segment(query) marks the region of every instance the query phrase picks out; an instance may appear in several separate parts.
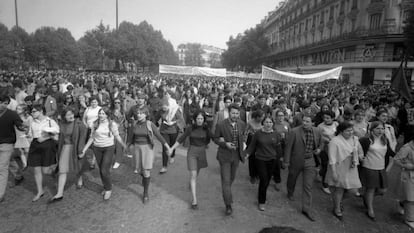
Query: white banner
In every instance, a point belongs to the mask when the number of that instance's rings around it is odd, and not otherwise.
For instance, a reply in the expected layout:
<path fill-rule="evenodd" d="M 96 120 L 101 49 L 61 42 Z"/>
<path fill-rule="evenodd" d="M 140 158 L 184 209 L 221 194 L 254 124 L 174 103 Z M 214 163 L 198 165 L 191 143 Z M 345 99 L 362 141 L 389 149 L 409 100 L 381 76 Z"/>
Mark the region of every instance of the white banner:
<path fill-rule="evenodd" d="M 330 79 L 339 79 L 340 74 L 342 69 L 342 67 L 338 67 L 333 69 L 317 73 L 309 74 L 298 74 L 281 71 L 269 68 L 270 67 L 262 66 L 262 75 L 263 79 L 267 79 L 281 81 L 281 82 L 302 83 L 310 83 L 321 82 Z"/>
<path fill-rule="evenodd" d="M 159 68 L 159 73 L 168 73 L 172 74 L 189 75 L 207 76 L 214 77 L 226 77 L 226 69 L 219 69 L 204 67 L 185 66 L 181 66 L 161 65 L 160 63 Z"/>

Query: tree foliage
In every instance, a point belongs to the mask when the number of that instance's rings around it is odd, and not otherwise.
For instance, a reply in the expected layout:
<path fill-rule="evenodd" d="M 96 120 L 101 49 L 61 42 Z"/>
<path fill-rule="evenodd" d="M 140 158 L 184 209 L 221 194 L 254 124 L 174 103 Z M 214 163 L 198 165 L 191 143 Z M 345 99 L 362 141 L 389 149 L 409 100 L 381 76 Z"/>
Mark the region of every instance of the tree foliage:
<path fill-rule="evenodd" d="M 258 25 L 256 27 L 246 30 L 243 34 L 239 34 L 235 37 L 230 37 L 227 43 L 228 48 L 222 55 L 222 62 L 225 67 L 232 70 L 240 70 L 251 71 L 255 68 L 260 65 L 259 58 L 266 54 L 269 48 L 268 45 L 267 40 L 264 35 L 264 30 L 262 26 Z"/>
<path fill-rule="evenodd" d="M 409 14 L 404 28 L 405 43 L 407 50 L 408 55 L 413 56 L 414 56 L 414 8 L 413 8 L 407 13 Z"/>
<path fill-rule="evenodd" d="M 141 67 L 145 67 L 160 64 L 168 64 L 173 65 L 178 64 L 178 57 L 175 52 L 172 44 L 163 37 L 161 31 L 155 30 L 148 22 L 144 21 L 137 25 L 130 22 L 122 22 L 119 27 L 118 31 L 105 26 L 102 22 L 94 28 L 88 31 L 77 42 L 66 28 L 41 27 L 33 33 L 29 34 L 21 28 L 15 26 L 10 30 L 4 25 L 0 23 L 0 69 L 15 69 L 21 67 L 21 64 L 25 63 L 29 66 L 50 68 L 73 69 L 81 67 L 92 69 L 113 69 L 115 66 L 115 61 L 121 61 L 121 64 L 133 63 Z"/>

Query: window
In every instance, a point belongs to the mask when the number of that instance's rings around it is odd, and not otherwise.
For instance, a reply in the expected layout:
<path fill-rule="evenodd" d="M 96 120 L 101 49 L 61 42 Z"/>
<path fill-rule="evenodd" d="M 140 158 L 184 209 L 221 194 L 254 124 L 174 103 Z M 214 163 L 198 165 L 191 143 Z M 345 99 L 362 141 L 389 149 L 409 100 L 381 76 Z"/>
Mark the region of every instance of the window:
<path fill-rule="evenodd" d="M 334 8 L 333 4 L 330 8 L 330 12 L 329 19 L 332 20 L 333 20 L 334 16 Z"/>
<path fill-rule="evenodd" d="M 381 24 L 381 14 L 373 14 L 372 16 L 371 14 L 370 21 L 370 29 L 379 29 Z"/>
<path fill-rule="evenodd" d="M 344 24 L 342 23 L 340 24 L 339 25 L 339 35 L 342 35 L 343 34 Z"/>
<path fill-rule="evenodd" d="M 320 24 L 323 24 L 324 22 L 325 11 L 323 10 L 321 11 Z"/>
<path fill-rule="evenodd" d="M 343 15 L 345 11 L 345 0 L 342 0 L 340 4 L 340 15 Z"/>
<path fill-rule="evenodd" d="M 352 0 L 352 7 L 353 11 L 354 9 L 358 9 L 358 0 Z"/>

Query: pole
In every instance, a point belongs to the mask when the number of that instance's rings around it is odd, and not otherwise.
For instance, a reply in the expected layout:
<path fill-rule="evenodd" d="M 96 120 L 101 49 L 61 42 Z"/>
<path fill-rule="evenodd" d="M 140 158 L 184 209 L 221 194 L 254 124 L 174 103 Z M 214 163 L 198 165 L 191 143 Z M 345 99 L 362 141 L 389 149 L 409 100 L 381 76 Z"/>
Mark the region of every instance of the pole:
<path fill-rule="evenodd" d="M 15 15 L 16 27 L 18 28 L 19 27 L 18 22 L 18 13 L 17 4 L 17 0 L 15 0 Z"/>
<path fill-rule="evenodd" d="M 116 0 L 116 31 L 118 31 L 118 0 Z"/>

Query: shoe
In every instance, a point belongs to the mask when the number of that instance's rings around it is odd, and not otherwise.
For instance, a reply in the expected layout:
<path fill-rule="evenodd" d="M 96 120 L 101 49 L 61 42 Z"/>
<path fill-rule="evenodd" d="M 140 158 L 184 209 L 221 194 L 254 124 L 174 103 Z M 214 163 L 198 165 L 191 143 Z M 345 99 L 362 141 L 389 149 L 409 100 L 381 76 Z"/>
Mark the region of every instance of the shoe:
<path fill-rule="evenodd" d="M 226 216 L 228 216 L 232 215 L 233 210 L 232 209 L 231 205 L 226 205 L 226 211 L 225 212 Z"/>
<path fill-rule="evenodd" d="M 130 154 L 125 155 L 129 158 L 132 158 L 134 156 Z"/>
<path fill-rule="evenodd" d="M 149 197 L 147 196 L 143 196 L 143 200 L 142 198 L 143 204 L 147 204 L 149 201 Z"/>
<path fill-rule="evenodd" d="M 90 170 L 91 170 L 95 169 L 95 165 L 91 165 L 89 166 Z"/>
<path fill-rule="evenodd" d="M 405 222 L 410 228 L 414 229 L 414 222 L 412 221 L 405 221 Z"/>
<path fill-rule="evenodd" d="M 295 201 L 294 197 L 293 196 L 293 195 L 288 194 L 287 197 L 290 201 Z"/>
<path fill-rule="evenodd" d="M 134 172 L 134 174 L 138 174 L 139 173 L 137 169 L 135 169 Z"/>
<path fill-rule="evenodd" d="M 250 179 L 250 183 L 253 184 L 257 183 L 256 182 L 256 178 L 255 177 L 251 177 Z"/>
<path fill-rule="evenodd" d="M 120 164 L 121 163 L 115 162 L 113 166 L 113 169 L 115 169 L 119 168 Z"/>
<path fill-rule="evenodd" d="M 277 186 L 279 185 L 275 183 L 274 187 L 275 191 L 279 192 L 280 190 L 279 186 Z"/>
<path fill-rule="evenodd" d="M 45 193 L 44 192 L 40 195 L 36 195 L 32 200 L 32 202 L 37 202 L 40 198 L 44 196 Z"/>
<path fill-rule="evenodd" d="M 48 204 L 50 204 L 58 202 L 63 200 L 63 196 L 57 198 L 55 197 L 54 197 L 48 201 Z"/>
<path fill-rule="evenodd" d="M 24 178 L 23 176 L 19 179 L 15 179 L 14 182 L 15 186 L 17 186 L 21 184 L 23 182 Z"/>
<path fill-rule="evenodd" d="M 309 212 L 303 211 L 302 210 L 302 214 L 306 216 L 310 221 L 315 222 L 316 220 L 314 215 L 312 215 L 314 214 Z"/>
<path fill-rule="evenodd" d="M 103 196 L 104 201 L 105 200 L 109 200 L 111 196 L 112 191 L 105 191 L 104 195 Z"/>
<path fill-rule="evenodd" d="M 176 161 L 175 160 L 172 156 L 169 160 L 169 163 L 172 164 Z"/>
<path fill-rule="evenodd" d="M 360 192 L 358 190 L 355 194 L 356 197 L 361 197 L 362 196 Z"/>
<path fill-rule="evenodd" d="M 191 207 L 191 209 L 196 210 L 198 210 L 198 205 L 196 204 L 192 204 Z"/>
<path fill-rule="evenodd" d="M 331 193 L 329 189 L 330 188 L 325 187 L 322 187 L 323 192 L 330 195 Z"/>
<path fill-rule="evenodd" d="M 261 211 L 265 211 L 265 204 L 259 204 L 258 207 L 259 210 Z"/>
<path fill-rule="evenodd" d="M 83 185 L 83 179 L 79 179 L 79 176 L 78 179 L 76 186 L 76 189 L 82 189 Z"/>
<path fill-rule="evenodd" d="M 162 167 L 159 173 L 162 174 L 166 173 L 167 172 L 167 168 L 166 167 Z"/>
<path fill-rule="evenodd" d="M 336 213 L 334 209 L 332 213 L 333 213 L 333 214 L 338 220 L 343 221 L 343 217 L 342 213 Z"/>
<path fill-rule="evenodd" d="M 405 213 L 404 207 L 404 203 L 402 201 L 398 201 L 397 210 L 397 211 L 400 215 L 404 215 Z"/>
<path fill-rule="evenodd" d="M 376 218 L 374 214 L 371 215 L 367 210 L 366 214 L 368 218 L 375 222 L 376 222 Z"/>

